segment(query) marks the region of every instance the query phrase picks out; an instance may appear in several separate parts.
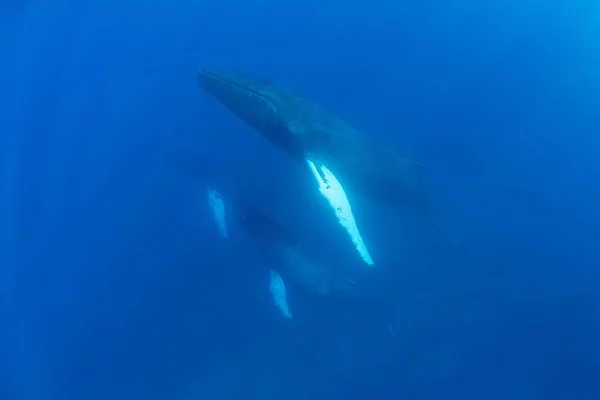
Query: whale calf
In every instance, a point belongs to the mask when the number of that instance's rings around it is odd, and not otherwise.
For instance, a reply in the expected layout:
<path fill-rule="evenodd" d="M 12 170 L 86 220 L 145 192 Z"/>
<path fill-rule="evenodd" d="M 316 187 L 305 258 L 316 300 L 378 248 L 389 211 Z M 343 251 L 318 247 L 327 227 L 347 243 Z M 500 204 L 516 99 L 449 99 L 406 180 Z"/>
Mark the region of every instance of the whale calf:
<path fill-rule="evenodd" d="M 268 140 L 272 145 L 306 165 L 316 180 L 321 194 L 327 199 L 339 222 L 347 232 L 364 262 L 368 265 L 374 264 L 355 221 L 346 191 L 369 197 L 379 202 L 412 210 L 421 215 L 428 215 L 430 206 L 424 182 L 423 166 L 384 148 L 343 121 L 310 101 L 299 96 L 280 84 L 264 79 L 255 78 L 229 70 L 210 69 L 200 68 L 198 72 L 199 85 Z"/>
<path fill-rule="evenodd" d="M 285 318 L 292 318 L 292 313 L 288 304 L 287 295 L 290 286 L 320 297 L 332 297 L 354 299 L 358 296 L 358 289 L 356 284 L 332 268 L 316 256 L 306 250 L 295 235 L 274 219 L 254 206 L 228 199 L 226 208 L 227 212 L 227 221 L 236 221 L 245 235 L 252 243 L 257 250 L 262 262 L 269 268 L 269 289 L 274 303 Z M 213 189 L 209 189 L 218 199 L 225 199 L 220 193 Z M 220 231 L 220 224 L 216 223 Z M 213 211 L 217 210 L 211 205 Z"/>

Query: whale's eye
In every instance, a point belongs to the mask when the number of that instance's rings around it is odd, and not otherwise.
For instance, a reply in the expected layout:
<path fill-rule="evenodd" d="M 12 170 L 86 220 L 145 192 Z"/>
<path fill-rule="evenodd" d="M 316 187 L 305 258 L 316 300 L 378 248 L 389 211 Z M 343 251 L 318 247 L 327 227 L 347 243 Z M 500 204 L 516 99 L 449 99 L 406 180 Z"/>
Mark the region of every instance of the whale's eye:
<path fill-rule="evenodd" d="M 341 212 L 342 210 L 342 208 L 341 207 L 337 207 L 337 212 Z"/>

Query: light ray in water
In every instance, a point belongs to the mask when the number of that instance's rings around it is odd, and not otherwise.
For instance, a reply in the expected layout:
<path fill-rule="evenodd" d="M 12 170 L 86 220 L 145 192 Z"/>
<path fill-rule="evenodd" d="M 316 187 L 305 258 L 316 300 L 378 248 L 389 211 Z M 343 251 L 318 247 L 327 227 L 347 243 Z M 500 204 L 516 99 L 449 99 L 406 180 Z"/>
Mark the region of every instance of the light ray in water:
<path fill-rule="evenodd" d="M 228 235 L 225 217 L 225 209 L 224 202 L 220 194 L 215 190 L 209 188 L 207 189 L 208 195 L 208 200 L 211 207 L 220 233 L 224 238 L 228 238 Z"/>
<path fill-rule="evenodd" d="M 283 280 L 279 274 L 275 270 L 270 270 L 270 290 L 274 301 L 276 305 L 280 310 L 284 317 L 291 319 L 292 315 L 289 309 L 287 302 L 286 286 Z"/>
<path fill-rule="evenodd" d="M 342 185 L 332 172 L 322 164 L 316 165 L 311 159 L 306 160 L 318 183 L 320 192 L 328 201 L 335 213 L 339 223 L 345 228 L 364 262 L 370 266 L 375 265 L 363 240 L 355 221 L 350 204 Z"/>

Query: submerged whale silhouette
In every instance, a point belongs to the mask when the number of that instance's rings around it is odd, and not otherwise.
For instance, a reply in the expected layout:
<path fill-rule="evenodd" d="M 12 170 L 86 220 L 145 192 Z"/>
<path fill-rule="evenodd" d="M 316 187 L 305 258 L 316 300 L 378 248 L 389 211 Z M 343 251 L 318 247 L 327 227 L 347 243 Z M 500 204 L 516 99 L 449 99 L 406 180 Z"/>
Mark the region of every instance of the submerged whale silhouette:
<path fill-rule="evenodd" d="M 285 317 L 291 318 L 292 314 L 287 303 L 287 288 L 291 285 L 304 291 L 320 297 L 330 297 L 354 299 L 358 296 L 358 289 L 356 284 L 332 268 L 317 257 L 306 250 L 295 235 L 275 220 L 254 206 L 230 199 L 225 200 L 221 194 L 214 189 L 208 188 L 209 202 L 214 213 L 220 231 L 227 221 L 235 220 L 257 250 L 262 260 L 269 269 L 270 290 L 274 301 Z M 227 213 L 221 213 L 217 211 L 226 209 Z"/>
<path fill-rule="evenodd" d="M 263 79 L 257 79 L 227 70 L 199 69 L 198 78 L 201 88 L 210 93 L 229 109 L 261 134 L 276 147 L 303 162 L 308 158 L 327 167 L 343 184 L 352 190 L 387 204 L 406 207 L 420 213 L 427 213 L 429 209 L 429 201 L 423 178 L 423 166 L 382 147 L 370 138 L 362 134 L 342 120 L 326 111 L 308 100 L 298 96 L 280 84 Z"/>
<path fill-rule="evenodd" d="M 308 166 L 318 183 L 320 192 L 327 198 L 341 225 L 346 229 L 363 260 L 370 265 L 374 264 L 355 223 L 345 188 L 353 194 L 360 194 L 389 205 L 407 208 L 425 216 L 430 213 L 430 201 L 424 184 L 423 167 L 415 162 L 384 148 L 340 119 L 309 101 L 296 95 L 282 85 L 263 79 L 257 79 L 228 70 L 200 69 L 197 74 L 201 88 L 210 93 L 229 109 L 261 134 L 276 147 Z"/>

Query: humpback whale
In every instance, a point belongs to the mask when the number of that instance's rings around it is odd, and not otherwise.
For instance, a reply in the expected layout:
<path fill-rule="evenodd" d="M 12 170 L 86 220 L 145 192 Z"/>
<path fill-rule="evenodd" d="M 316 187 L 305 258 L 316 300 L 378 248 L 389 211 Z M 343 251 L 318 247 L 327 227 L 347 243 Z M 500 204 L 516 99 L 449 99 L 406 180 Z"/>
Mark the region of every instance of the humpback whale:
<path fill-rule="evenodd" d="M 345 188 L 353 194 L 360 194 L 391 206 L 408 208 L 421 215 L 429 214 L 429 199 L 424 185 L 423 166 L 382 147 L 370 138 L 362 134 L 341 119 L 331 114 L 310 101 L 295 94 L 284 86 L 266 79 L 258 79 L 229 70 L 208 69 L 200 68 L 198 72 L 199 85 L 268 140 L 272 145 L 306 165 L 316 179 L 321 193 L 328 201 L 335 213 L 340 224 L 345 228 L 361 257 L 369 266 L 374 264 L 357 227 Z"/>
<path fill-rule="evenodd" d="M 334 297 L 351 299 L 356 297 L 358 293 L 356 284 L 347 278 L 337 273 L 328 265 L 306 250 L 294 234 L 268 215 L 257 208 L 241 202 L 228 199 L 228 205 L 224 206 L 223 196 L 213 189 L 209 188 L 207 192 L 212 193 L 210 202 L 217 221 L 224 221 L 224 216 L 217 211 L 226 208 L 229 212 L 230 220 L 235 220 L 239 225 L 258 251 L 261 259 L 269 269 L 269 287 L 274 303 L 280 310 L 283 316 L 287 318 L 293 318 L 287 300 L 287 288 L 291 286 L 320 297 Z M 222 206 L 216 207 L 212 206 L 214 199 Z M 222 222 L 217 222 L 220 231 Z"/>

